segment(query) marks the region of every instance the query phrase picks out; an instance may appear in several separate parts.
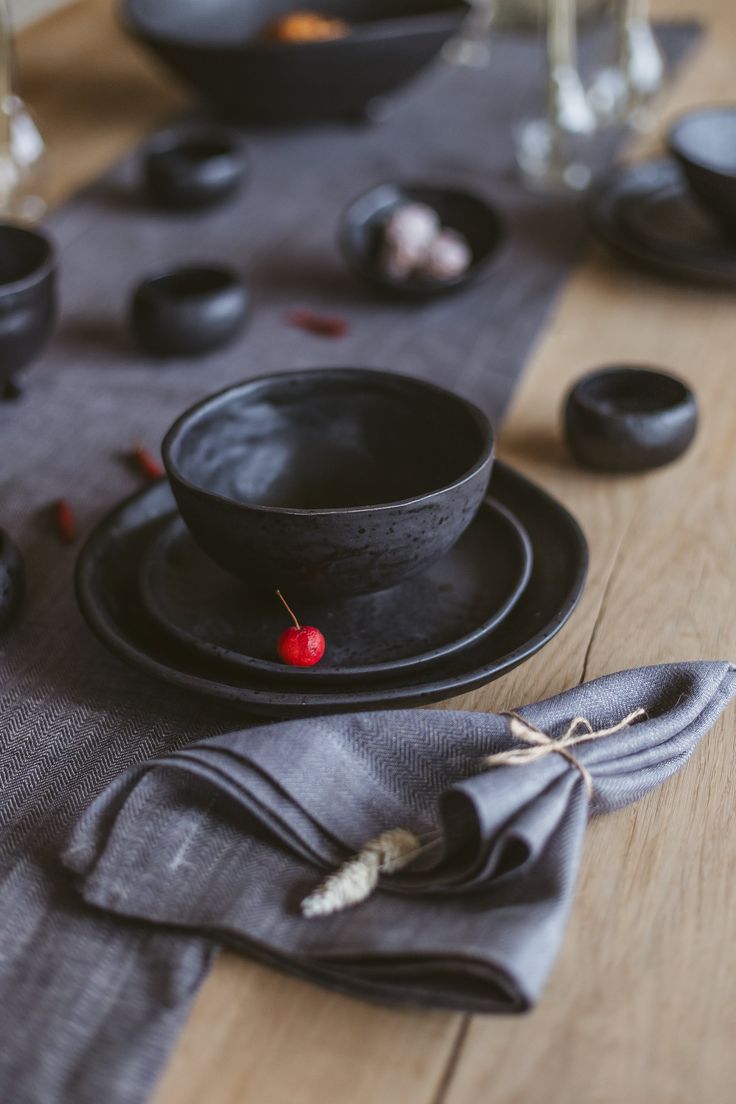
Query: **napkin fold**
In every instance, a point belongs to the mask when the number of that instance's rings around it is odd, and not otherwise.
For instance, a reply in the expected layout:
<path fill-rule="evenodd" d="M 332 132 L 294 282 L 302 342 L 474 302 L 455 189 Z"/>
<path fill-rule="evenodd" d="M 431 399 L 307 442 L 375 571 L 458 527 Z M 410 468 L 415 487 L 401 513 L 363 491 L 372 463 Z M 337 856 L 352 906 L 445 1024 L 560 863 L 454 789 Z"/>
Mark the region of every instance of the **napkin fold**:
<path fill-rule="evenodd" d="M 538 730 L 559 739 L 574 717 L 585 717 L 595 731 L 610 727 L 640 707 L 647 715 L 621 731 L 574 747 L 574 757 L 592 776 L 592 800 L 576 765 L 554 751 L 530 763 L 487 768 L 483 758 L 517 746 L 506 715 L 428 710 L 379 712 L 276 723 L 218 736 L 133 768 L 116 780 L 80 818 L 62 856 L 87 903 L 121 916 L 192 931 L 326 986 L 390 1003 L 415 1003 L 476 1012 L 523 1011 L 538 999 L 558 951 L 572 899 L 587 817 L 634 802 L 678 770 L 736 692 L 736 667 L 726 662 L 695 662 L 629 670 L 601 678 L 517 711 Z M 378 890 L 361 905 L 327 916 L 305 919 L 299 905 L 321 880 L 371 839 L 396 826 L 418 835 L 423 847 L 406 870 L 380 879 Z"/>

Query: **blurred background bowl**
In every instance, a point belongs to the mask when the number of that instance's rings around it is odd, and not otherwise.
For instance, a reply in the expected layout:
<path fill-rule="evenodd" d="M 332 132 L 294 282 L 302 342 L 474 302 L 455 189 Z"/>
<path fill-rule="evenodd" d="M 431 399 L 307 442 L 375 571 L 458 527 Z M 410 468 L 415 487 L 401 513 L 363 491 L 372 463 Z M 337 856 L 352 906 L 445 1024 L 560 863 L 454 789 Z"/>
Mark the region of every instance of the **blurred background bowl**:
<path fill-rule="evenodd" d="M 692 193 L 702 207 L 732 231 L 736 228 L 736 105 L 723 105 L 692 111 L 683 116 L 674 123 L 668 135 L 669 149 L 681 166 Z"/>
<path fill-rule="evenodd" d="M 311 8 L 309 0 L 138 0 L 123 0 L 120 10 L 123 26 L 189 85 L 219 113 L 236 122 L 251 124 L 291 124 L 338 118 L 353 120 L 364 118 L 370 101 L 389 93 L 421 71 L 459 29 L 468 9 L 464 0 L 320 0 L 319 13 L 347 21 L 351 33 L 331 40 L 302 42 L 268 41 L 261 32 L 286 12 Z"/>
<path fill-rule="evenodd" d="M 13 223 L 0 223 L 0 397 L 13 398 L 19 391 L 19 375 L 42 351 L 50 338 L 56 318 L 56 268 L 55 251 L 51 241 L 43 232 Z"/>

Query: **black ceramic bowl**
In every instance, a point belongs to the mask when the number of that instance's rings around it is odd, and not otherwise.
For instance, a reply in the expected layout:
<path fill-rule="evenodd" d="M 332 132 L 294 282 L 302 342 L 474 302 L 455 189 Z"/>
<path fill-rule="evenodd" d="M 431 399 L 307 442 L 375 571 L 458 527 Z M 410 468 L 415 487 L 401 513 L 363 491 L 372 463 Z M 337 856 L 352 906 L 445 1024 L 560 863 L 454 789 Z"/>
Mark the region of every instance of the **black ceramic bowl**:
<path fill-rule="evenodd" d="M 163 459 L 183 519 L 199 546 L 225 569 L 244 580 L 282 589 L 287 597 L 301 593 L 319 597 L 367 593 L 387 588 L 436 561 L 454 544 L 476 514 L 486 492 L 493 459 L 493 432 L 483 413 L 462 398 L 432 385 L 391 373 L 359 369 L 316 369 L 262 377 L 236 386 L 206 400 L 185 413 L 168 432 L 163 444 Z"/>
<path fill-rule="evenodd" d="M 389 295 L 417 299 L 428 298 L 460 288 L 478 277 L 495 254 L 505 237 L 504 223 L 498 211 L 479 197 L 461 190 L 416 184 L 408 185 L 386 182 L 372 188 L 352 202 L 342 216 L 338 234 L 339 245 L 347 264 L 355 274 L 378 290 Z M 401 205 L 414 202 L 425 204 L 435 209 L 443 226 L 459 231 L 466 239 L 472 252 L 472 265 L 461 275 L 449 280 L 413 276 L 406 280 L 393 280 L 383 270 L 379 262 L 385 225 L 392 212 Z"/>
<path fill-rule="evenodd" d="M 40 354 L 50 337 L 56 317 L 55 255 L 52 243 L 43 233 L 10 223 L 0 223 L 0 397 L 14 397 L 18 388 L 18 373 L 27 366 Z"/>
<path fill-rule="evenodd" d="M 239 332 L 246 317 L 249 299 L 247 291 L 235 273 L 223 266 L 185 266 L 146 278 L 138 286 L 131 301 L 130 316 L 131 326 L 138 342 L 147 351 L 159 356 L 196 356 L 229 343 Z"/>
<path fill-rule="evenodd" d="M 322 119 L 363 117 L 371 100 L 386 94 L 418 73 L 437 55 L 446 41 L 459 29 L 466 12 L 465 0 L 323 0 L 317 6 L 320 12 L 342 18 L 352 26 L 350 35 L 327 41 L 296 43 L 266 41 L 260 37 L 264 28 L 286 12 L 312 6 L 302 0 L 218 0 L 122 0 L 121 11 L 123 26 L 221 113 L 234 120 L 251 124 L 298 123 Z"/>
<path fill-rule="evenodd" d="M 704 208 L 731 230 L 736 229 L 736 106 L 720 106 L 691 112 L 679 119 L 671 128 L 668 138 L 669 149 L 681 166 L 693 195 Z"/>
<path fill-rule="evenodd" d="M 176 210 L 201 209 L 221 202 L 239 189 L 245 179 L 247 164 L 245 152 L 239 137 L 232 129 L 221 126 L 200 125 L 174 128 L 160 133 L 148 144 L 143 156 L 143 175 L 148 195 L 157 206 Z"/>
<path fill-rule="evenodd" d="M 602 471 L 623 473 L 644 471 L 670 463 L 684 453 L 694 438 L 697 426 L 697 404 L 693 392 L 680 380 L 663 372 L 637 367 L 611 367 L 589 373 L 576 383 L 567 397 L 564 415 L 567 441 L 573 456 L 582 466 Z"/>

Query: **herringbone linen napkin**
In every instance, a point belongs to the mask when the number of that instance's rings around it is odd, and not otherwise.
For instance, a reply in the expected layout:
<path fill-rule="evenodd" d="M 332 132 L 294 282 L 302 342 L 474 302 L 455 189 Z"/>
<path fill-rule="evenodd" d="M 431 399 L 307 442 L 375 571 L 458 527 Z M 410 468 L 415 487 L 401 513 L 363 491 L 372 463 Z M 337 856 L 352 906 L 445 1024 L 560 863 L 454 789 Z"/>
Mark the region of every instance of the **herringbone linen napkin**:
<path fill-rule="evenodd" d="M 479 1012 L 522 1011 L 538 1000 L 561 941 L 573 893 L 587 817 L 634 802 L 678 770 L 736 692 L 736 667 L 726 662 L 700 662 L 630 670 L 604 677 L 522 710 L 523 719 L 554 740 L 562 737 L 576 717 L 585 718 L 595 732 L 610 728 L 639 709 L 645 711 L 620 730 L 522 763 L 487 766 L 483 757 L 526 746 L 510 733 L 510 716 L 428 710 L 384 712 L 279 723 L 214 737 L 128 771 L 100 796 L 77 825 L 63 857 L 88 904 L 154 925 L 174 926 L 232 946 L 329 987 L 388 1002 L 409 1002 Z M 369 839 L 399 826 L 427 842 L 403 871 L 382 878 L 377 891 L 360 905 L 326 916 L 305 918 L 299 905 L 306 894 Z"/>

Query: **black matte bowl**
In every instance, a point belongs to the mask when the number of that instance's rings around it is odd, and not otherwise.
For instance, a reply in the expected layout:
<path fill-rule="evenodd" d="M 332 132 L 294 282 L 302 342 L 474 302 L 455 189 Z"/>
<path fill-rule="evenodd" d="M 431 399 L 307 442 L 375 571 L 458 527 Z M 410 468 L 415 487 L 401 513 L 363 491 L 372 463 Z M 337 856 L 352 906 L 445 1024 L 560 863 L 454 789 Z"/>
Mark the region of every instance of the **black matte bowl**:
<path fill-rule="evenodd" d="M 240 331 L 247 313 L 248 293 L 235 273 L 223 266 L 186 266 L 146 278 L 138 286 L 131 301 L 130 316 L 131 326 L 138 342 L 144 349 L 158 356 L 197 356 L 229 343 Z"/>
<path fill-rule="evenodd" d="M 364 369 L 316 369 L 262 377 L 236 386 L 206 400 L 185 413 L 168 432 L 163 444 L 163 459 L 183 519 L 199 546 L 225 569 L 249 583 L 260 580 L 270 588 L 322 597 L 373 592 L 388 588 L 440 558 L 454 544 L 476 514 L 486 492 L 493 459 L 493 432 L 483 412 L 455 394 L 408 377 Z"/>
<path fill-rule="evenodd" d="M 386 182 L 371 188 L 351 203 L 342 216 L 338 234 L 339 245 L 347 264 L 355 274 L 379 291 L 388 295 L 418 299 L 429 298 L 461 288 L 478 277 L 496 253 L 505 236 L 504 223 L 498 211 L 484 200 L 467 192 L 449 188 L 416 184 L 408 185 Z M 392 212 L 400 205 L 413 202 L 425 204 L 435 209 L 443 226 L 459 231 L 466 239 L 472 252 L 472 263 L 464 273 L 450 280 L 413 276 L 405 280 L 392 279 L 382 269 L 379 262 L 385 225 Z"/>
<path fill-rule="evenodd" d="M 51 241 L 41 232 L 10 223 L 0 223 L 0 397 L 15 397 L 18 387 L 17 374 L 28 365 L 41 353 L 51 334 L 56 317 L 55 254 Z"/>
<path fill-rule="evenodd" d="M 736 230 L 736 106 L 720 106 L 691 112 L 679 119 L 670 130 L 668 138 L 669 149 L 681 166 L 693 195 L 706 210 L 731 230 Z"/>
<path fill-rule="evenodd" d="M 593 372 L 581 378 L 573 387 L 566 400 L 564 416 L 567 441 L 574 458 L 584 467 L 607 472 L 640 472 L 668 464 L 684 453 L 694 438 L 697 426 L 697 402 L 691 389 L 679 379 L 663 372 L 637 367 L 612 367 Z"/>
<path fill-rule="evenodd" d="M 386 94 L 414 76 L 437 55 L 446 41 L 458 31 L 466 12 L 465 0 L 323 0 L 318 11 L 345 19 L 351 24 L 351 33 L 343 38 L 317 42 L 296 43 L 265 41 L 260 36 L 265 27 L 287 11 L 311 7 L 302 0 L 210 0 L 206 4 L 192 0 L 123 0 L 121 8 L 123 26 L 224 116 L 248 124 L 290 124 L 324 119 L 364 117 L 369 101 Z"/>
<path fill-rule="evenodd" d="M 209 125 L 199 125 L 174 128 L 160 133 L 147 145 L 143 158 L 143 172 L 145 185 L 148 195 L 157 206 L 177 210 L 199 209 L 218 204 L 238 190 L 245 178 L 247 165 L 245 153 L 238 135 L 231 128 Z"/>

